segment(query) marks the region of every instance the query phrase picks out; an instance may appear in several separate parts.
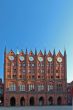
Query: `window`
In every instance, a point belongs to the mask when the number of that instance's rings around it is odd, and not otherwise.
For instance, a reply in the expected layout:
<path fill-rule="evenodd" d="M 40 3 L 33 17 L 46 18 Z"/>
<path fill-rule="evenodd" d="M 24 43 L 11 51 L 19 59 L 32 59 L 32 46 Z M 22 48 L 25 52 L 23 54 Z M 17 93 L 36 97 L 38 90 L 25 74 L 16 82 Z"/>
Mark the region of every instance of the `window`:
<path fill-rule="evenodd" d="M 32 64 L 32 67 L 34 67 L 34 64 Z"/>
<path fill-rule="evenodd" d="M 35 79 L 35 77 L 36 76 L 32 75 L 32 79 Z"/>
<path fill-rule="evenodd" d="M 13 71 L 15 74 L 17 70 L 16 69 L 15 67 L 13 70 Z"/>
<path fill-rule="evenodd" d="M 56 73 L 59 73 L 59 70 L 57 68 Z"/>
<path fill-rule="evenodd" d="M 28 66 L 31 66 L 31 64 L 28 64 Z"/>
<path fill-rule="evenodd" d="M 16 84 L 11 84 L 9 88 L 9 91 L 16 91 Z"/>
<path fill-rule="evenodd" d="M 28 73 L 31 73 L 31 70 L 28 70 Z"/>
<path fill-rule="evenodd" d="M 41 73 L 44 73 L 44 70 L 41 70 Z"/>
<path fill-rule="evenodd" d="M 14 80 L 16 77 L 16 75 L 14 73 L 13 76 Z"/>
<path fill-rule="evenodd" d="M 53 85 L 48 85 L 48 91 L 53 90 Z"/>
<path fill-rule="evenodd" d="M 29 91 L 33 91 L 34 89 L 34 84 L 30 84 L 29 87 Z"/>
<path fill-rule="evenodd" d="M 7 63 L 7 66 L 11 66 L 11 64 L 9 63 Z"/>
<path fill-rule="evenodd" d="M 38 91 L 43 91 L 44 89 L 44 85 L 42 84 L 43 85 L 38 85 Z"/>
<path fill-rule="evenodd" d="M 57 91 L 62 91 L 63 87 L 62 84 L 57 84 Z"/>
<path fill-rule="evenodd" d="M 7 75 L 7 78 L 11 78 L 11 75 Z"/>
<path fill-rule="evenodd" d="M 23 68 L 22 73 L 25 73 L 25 69 L 24 70 Z"/>
<path fill-rule="evenodd" d="M 34 74 L 34 70 L 32 69 L 31 68 L 31 73 Z"/>
<path fill-rule="evenodd" d="M 50 73 L 50 69 L 48 69 L 48 73 Z"/>
<path fill-rule="evenodd" d="M 38 79 L 40 79 L 40 75 L 38 75 Z"/>
<path fill-rule="evenodd" d="M 45 65 L 41 63 L 41 66 L 43 66 Z"/>
<path fill-rule="evenodd" d="M 18 66 L 21 66 L 21 64 L 18 64 Z"/>
<path fill-rule="evenodd" d="M 51 74 L 51 79 L 53 79 L 53 76 Z"/>
<path fill-rule="evenodd" d="M 22 75 L 19 75 L 20 80 L 22 77 Z"/>
<path fill-rule="evenodd" d="M 12 66 L 14 66 L 14 63 L 12 63 Z"/>
<path fill-rule="evenodd" d="M 24 62 L 22 66 L 26 67 L 25 66 L 25 64 Z"/>
<path fill-rule="evenodd" d="M 11 72 L 10 67 L 9 69 L 8 67 L 7 72 Z"/>
<path fill-rule="evenodd" d="M 40 66 L 40 63 L 37 65 Z"/>
<path fill-rule="evenodd" d="M 25 91 L 25 85 L 21 85 L 20 83 L 19 87 L 19 91 Z"/>
<path fill-rule="evenodd" d="M 58 73 L 56 73 L 56 78 L 59 79 L 60 77 Z"/>
<path fill-rule="evenodd" d="M 57 79 L 61 78 L 59 77 L 61 76 L 56 76 Z"/>

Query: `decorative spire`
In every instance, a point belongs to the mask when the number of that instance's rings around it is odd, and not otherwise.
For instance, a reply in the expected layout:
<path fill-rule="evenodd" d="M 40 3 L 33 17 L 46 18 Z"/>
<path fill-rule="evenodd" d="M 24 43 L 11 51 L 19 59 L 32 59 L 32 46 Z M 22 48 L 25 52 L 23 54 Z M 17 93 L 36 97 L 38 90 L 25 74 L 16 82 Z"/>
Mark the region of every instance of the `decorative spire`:
<path fill-rule="evenodd" d="M 21 52 L 24 53 L 23 49 L 21 49 Z"/>
<path fill-rule="evenodd" d="M 64 56 L 66 56 L 66 49 L 64 47 Z"/>
<path fill-rule="evenodd" d="M 4 53 L 6 54 L 6 47 L 5 45 Z"/>
<path fill-rule="evenodd" d="M 10 51 L 13 52 L 12 48 Z"/>
<path fill-rule="evenodd" d="M 27 47 L 26 50 L 26 55 L 28 52 L 27 51 Z"/>
<path fill-rule="evenodd" d="M 44 55 L 46 55 L 46 49 L 44 49 Z"/>
<path fill-rule="evenodd" d="M 37 51 L 35 47 L 35 55 L 37 55 Z"/>
<path fill-rule="evenodd" d="M 50 55 L 51 53 L 51 51 L 49 50 Z"/>
<path fill-rule="evenodd" d="M 55 55 L 55 50 L 54 48 L 53 55 Z"/>
<path fill-rule="evenodd" d="M 19 50 L 17 48 L 16 53 L 17 54 L 19 54 Z"/>
<path fill-rule="evenodd" d="M 41 49 L 40 52 L 41 53 L 42 53 Z"/>
<path fill-rule="evenodd" d="M 30 48 L 30 53 L 33 53 L 31 49 Z"/>
<path fill-rule="evenodd" d="M 39 55 L 43 55 L 42 51 L 40 49 Z"/>
<path fill-rule="evenodd" d="M 4 58 L 6 55 L 6 47 L 5 45 L 4 54 Z"/>

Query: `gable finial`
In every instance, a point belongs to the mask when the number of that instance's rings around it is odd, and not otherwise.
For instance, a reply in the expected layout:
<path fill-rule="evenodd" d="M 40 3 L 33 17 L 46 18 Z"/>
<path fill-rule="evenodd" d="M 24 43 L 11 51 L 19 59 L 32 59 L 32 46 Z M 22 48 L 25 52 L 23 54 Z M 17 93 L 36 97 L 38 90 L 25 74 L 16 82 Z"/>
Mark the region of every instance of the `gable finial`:
<path fill-rule="evenodd" d="M 6 47 L 5 45 L 4 54 L 6 54 Z"/>
<path fill-rule="evenodd" d="M 54 48 L 53 55 L 55 55 L 55 50 Z"/>
<path fill-rule="evenodd" d="M 37 51 L 35 47 L 35 55 L 37 55 Z"/>
<path fill-rule="evenodd" d="M 28 52 L 26 47 L 26 49 L 26 55 Z"/>
<path fill-rule="evenodd" d="M 44 55 L 46 55 L 46 49 L 44 49 Z"/>

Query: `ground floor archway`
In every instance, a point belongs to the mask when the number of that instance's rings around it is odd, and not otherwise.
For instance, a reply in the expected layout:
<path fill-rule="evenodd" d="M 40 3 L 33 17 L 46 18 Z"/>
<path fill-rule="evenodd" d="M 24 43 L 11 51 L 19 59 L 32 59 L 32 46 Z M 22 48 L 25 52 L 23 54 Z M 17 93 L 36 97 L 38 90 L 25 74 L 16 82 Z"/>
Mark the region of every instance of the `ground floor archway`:
<path fill-rule="evenodd" d="M 39 105 L 44 105 L 44 99 L 45 98 L 41 97 L 39 99 Z"/>
<path fill-rule="evenodd" d="M 59 96 L 57 99 L 57 104 L 60 105 L 62 104 L 62 98 Z"/>
<path fill-rule="evenodd" d="M 10 98 L 10 106 L 15 106 L 16 105 L 16 101 L 15 97 L 11 97 L 13 98 Z"/>
<path fill-rule="evenodd" d="M 49 105 L 53 105 L 53 97 L 49 97 L 48 102 Z"/>
<path fill-rule="evenodd" d="M 24 97 L 21 97 L 20 102 L 20 106 L 25 106 L 25 101 Z"/>
<path fill-rule="evenodd" d="M 35 97 L 30 97 L 29 104 L 30 102 L 30 106 L 34 106 L 35 105 L 34 98 Z"/>

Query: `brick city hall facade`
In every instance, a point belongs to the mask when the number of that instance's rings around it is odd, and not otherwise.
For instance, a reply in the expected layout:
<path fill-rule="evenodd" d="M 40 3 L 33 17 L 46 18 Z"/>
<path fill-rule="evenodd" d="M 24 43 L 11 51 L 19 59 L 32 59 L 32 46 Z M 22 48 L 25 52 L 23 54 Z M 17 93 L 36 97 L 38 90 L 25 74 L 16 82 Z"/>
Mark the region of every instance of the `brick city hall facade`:
<path fill-rule="evenodd" d="M 38 53 L 36 49 L 35 52 L 30 51 L 29 53 L 26 49 L 26 52 L 21 51 L 21 52 L 14 53 L 12 50 L 8 53 L 7 53 L 5 48 L 4 57 L 4 106 L 30 106 L 36 105 L 34 106 L 41 105 L 54 105 L 58 104 L 59 105 L 63 104 L 63 105 L 67 104 L 67 79 L 66 62 L 66 51 L 64 51 L 64 55 L 59 51 L 56 55 L 55 51 L 55 49 L 53 53 L 51 53 L 50 50 L 47 54 L 45 49 L 44 53 L 41 51 L 39 52 Z"/>

